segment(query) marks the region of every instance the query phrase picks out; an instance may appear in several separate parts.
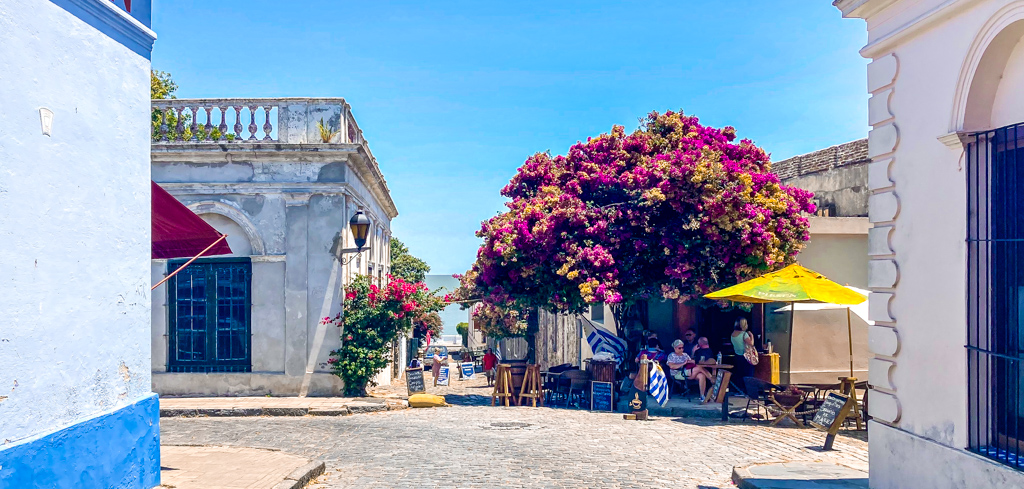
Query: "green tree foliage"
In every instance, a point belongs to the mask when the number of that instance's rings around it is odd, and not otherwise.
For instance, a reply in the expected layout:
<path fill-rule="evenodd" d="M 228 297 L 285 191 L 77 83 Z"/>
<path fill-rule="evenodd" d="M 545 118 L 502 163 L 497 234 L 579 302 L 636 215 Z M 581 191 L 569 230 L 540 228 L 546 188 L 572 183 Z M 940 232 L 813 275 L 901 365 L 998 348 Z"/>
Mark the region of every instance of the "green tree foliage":
<path fill-rule="evenodd" d="M 468 342 L 469 324 L 466 322 L 461 322 L 456 325 L 456 330 L 458 334 L 462 336 L 462 344 L 464 347 L 468 347 Z"/>
<path fill-rule="evenodd" d="M 438 312 L 431 312 L 429 313 L 420 315 L 413 320 L 414 329 L 413 332 L 413 338 L 425 338 L 428 331 L 430 331 L 432 336 L 436 337 L 442 334 L 443 330 L 443 322 Z"/>
<path fill-rule="evenodd" d="M 425 280 L 425 275 L 431 270 L 425 261 L 409 254 L 408 247 L 398 239 L 392 237 L 390 241 L 391 275 L 410 282 L 420 282 Z"/>
<path fill-rule="evenodd" d="M 151 70 L 151 98 L 160 100 L 165 99 L 176 99 L 175 93 L 178 87 L 172 78 L 170 73 L 156 70 Z"/>
<path fill-rule="evenodd" d="M 372 284 L 369 276 L 359 276 L 345 290 L 344 314 L 323 318 L 322 322 L 342 327 L 341 348 L 331 352 L 328 362 L 334 374 L 342 378 L 345 384 L 345 395 L 361 397 L 366 395 L 366 387 L 372 383 L 372 379 L 387 366 L 391 347 L 397 338 L 411 329 L 413 319 L 443 309 L 443 303 L 440 298 L 431 293 L 423 283 L 413 283 L 394 278 L 382 287 Z"/>
<path fill-rule="evenodd" d="M 192 115 L 187 113 L 181 113 L 181 132 L 176 128 L 179 124 L 178 116 L 173 110 L 164 110 L 152 108 L 152 141 L 160 141 L 165 135 L 169 141 L 206 140 L 218 140 L 225 139 L 232 142 L 236 137 L 235 133 L 222 134 L 218 128 L 213 128 L 208 132 L 204 125 L 199 125 L 194 133 L 191 128 Z M 156 70 L 151 70 L 151 98 L 155 100 L 177 99 L 175 94 L 179 86 L 174 82 L 170 73 Z M 161 133 L 162 125 L 166 125 L 166 134 Z"/>

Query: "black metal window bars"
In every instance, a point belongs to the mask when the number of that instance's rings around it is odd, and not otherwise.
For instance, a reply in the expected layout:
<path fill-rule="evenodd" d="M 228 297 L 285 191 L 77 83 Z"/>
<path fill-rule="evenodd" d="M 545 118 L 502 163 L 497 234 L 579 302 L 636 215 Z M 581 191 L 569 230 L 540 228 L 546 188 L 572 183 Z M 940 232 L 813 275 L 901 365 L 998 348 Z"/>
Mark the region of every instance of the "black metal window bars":
<path fill-rule="evenodd" d="M 967 135 L 966 152 L 967 210 L 967 309 L 968 413 L 968 450 L 1018 469 L 1024 468 L 1024 354 L 1024 166 L 1024 123 Z"/>

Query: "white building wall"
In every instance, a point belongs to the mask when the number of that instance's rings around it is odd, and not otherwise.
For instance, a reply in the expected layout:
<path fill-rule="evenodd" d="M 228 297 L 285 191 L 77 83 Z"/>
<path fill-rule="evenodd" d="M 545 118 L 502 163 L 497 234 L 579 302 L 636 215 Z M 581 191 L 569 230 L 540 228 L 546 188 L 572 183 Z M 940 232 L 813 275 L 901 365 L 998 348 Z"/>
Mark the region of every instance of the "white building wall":
<path fill-rule="evenodd" d="M 1018 90 L 1022 55 L 1013 55 L 1003 83 L 1011 82 L 998 98 L 1000 106 L 993 117 L 965 121 L 965 106 L 970 85 L 998 84 L 1003 70 L 975 79 L 972 56 L 984 42 L 985 26 L 1016 8 L 1024 19 L 1024 2 L 1001 0 L 964 2 L 918 1 L 841 1 L 836 3 L 846 16 L 867 17 L 868 45 L 860 52 L 871 60 L 868 70 L 871 169 L 869 179 L 873 194 L 870 201 L 869 274 L 871 319 L 878 324 L 870 328 L 869 339 L 875 358 L 871 365 L 870 413 L 876 418 L 870 424 L 871 486 L 879 488 L 920 487 L 1024 487 L 1023 473 L 967 453 L 966 284 L 966 186 L 962 145 L 956 131 L 984 129 L 1024 120 L 1024 95 Z"/>
<path fill-rule="evenodd" d="M 0 207 L 0 312 L 0 445 L 70 425 L 97 414 L 126 406 L 151 395 L 149 364 L 150 279 L 146 265 L 150 260 L 149 105 L 149 58 L 137 53 L 50 1 L 6 0 L 0 4 Z M 41 132 L 40 107 L 53 111 L 52 134 L 46 137 Z"/>

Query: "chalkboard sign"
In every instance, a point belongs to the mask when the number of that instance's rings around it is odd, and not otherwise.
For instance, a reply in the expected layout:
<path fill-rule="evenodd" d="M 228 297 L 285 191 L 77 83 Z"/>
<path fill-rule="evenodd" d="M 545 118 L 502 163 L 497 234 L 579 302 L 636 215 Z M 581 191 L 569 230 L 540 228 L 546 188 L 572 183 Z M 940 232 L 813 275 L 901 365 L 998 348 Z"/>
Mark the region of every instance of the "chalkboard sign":
<path fill-rule="evenodd" d="M 595 381 L 591 383 L 591 411 L 605 411 L 610 412 L 614 410 L 613 404 L 613 383 L 609 382 L 603 382 Z"/>
<path fill-rule="evenodd" d="M 837 426 L 843 422 L 848 411 L 847 406 L 850 397 L 836 393 L 829 393 L 813 418 L 811 424 L 821 429 L 830 430 L 835 425 Z"/>
<path fill-rule="evenodd" d="M 475 371 L 473 362 L 464 362 L 459 364 L 460 366 L 463 380 L 473 379 Z"/>
<path fill-rule="evenodd" d="M 712 386 L 704 401 L 705 403 L 716 402 L 722 402 L 718 399 L 724 396 L 723 385 L 727 390 L 728 383 L 726 379 L 726 374 L 731 375 L 732 374 L 723 369 L 717 369 L 717 373 L 715 379 L 715 381 Z"/>
<path fill-rule="evenodd" d="M 442 365 L 439 370 L 438 378 L 436 380 L 436 385 L 447 386 L 449 385 L 449 365 Z"/>
<path fill-rule="evenodd" d="M 426 392 L 422 368 L 411 368 L 406 370 L 407 389 L 409 395 Z"/>

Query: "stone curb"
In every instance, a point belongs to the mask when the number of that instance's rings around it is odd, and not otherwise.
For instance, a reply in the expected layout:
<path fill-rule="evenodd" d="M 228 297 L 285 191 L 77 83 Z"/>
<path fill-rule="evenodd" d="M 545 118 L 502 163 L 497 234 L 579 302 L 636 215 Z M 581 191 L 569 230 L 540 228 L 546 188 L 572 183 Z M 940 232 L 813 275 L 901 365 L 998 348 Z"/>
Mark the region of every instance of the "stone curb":
<path fill-rule="evenodd" d="M 775 462 L 741 466 L 734 466 L 731 479 L 739 489 L 869 489 L 868 472 L 839 464 L 824 462 Z M 756 472 L 750 468 L 757 468 Z"/>
<path fill-rule="evenodd" d="M 747 481 L 747 479 L 753 479 L 753 474 L 745 467 L 734 467 L 732 472 L 731 479 L 738 489 L 757 489 L 759 487 Z"/>
<path fill-rule="evenodd" d="M 188 409 L 160 408 L 160 417 L 238 417 L 271 416 L 343 416 L 358 414 L 408 409 L 408 402 L 382 402 L 368 401 L 357 401 L 349 405 L 331 409 L 278 407 L 268 408 L 202 408 Z"/>
<path fill-rule="evenodd" d="M 312 462 L 295 470 L 284 480 L 273 487 L 273 489 L 301 489 L 307 485 L 314 478 L 324 473 L 325 469 L 325 463 L 321 461 L 319 462 Z"/>

